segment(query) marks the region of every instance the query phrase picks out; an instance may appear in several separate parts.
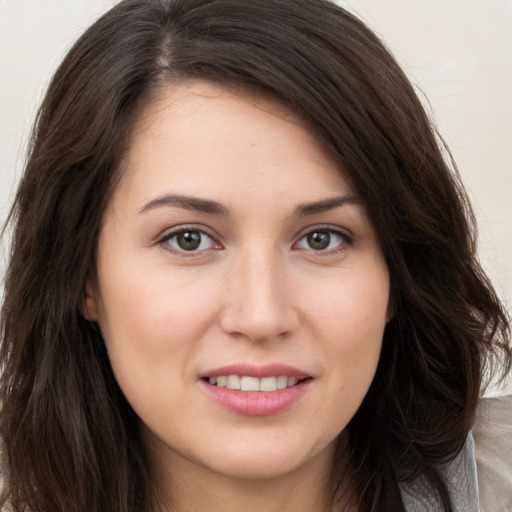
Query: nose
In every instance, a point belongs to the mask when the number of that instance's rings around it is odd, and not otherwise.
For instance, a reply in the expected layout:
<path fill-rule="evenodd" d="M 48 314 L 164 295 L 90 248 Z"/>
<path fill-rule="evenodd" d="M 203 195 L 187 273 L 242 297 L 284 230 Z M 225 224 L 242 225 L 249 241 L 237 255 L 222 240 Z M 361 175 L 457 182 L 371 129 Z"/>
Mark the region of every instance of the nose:
<path fill-rule="evenodd" d="M 222 328 L 226 333 L 255 342 L 262 342 L 287 337 L 297 329 L 299 322 L 298 312 L 294 306 L 294 295 L 288 284 L 288 274 L 280 258 L 270 253 L 266 255 L 259 251 L 239 256 L 230 268 L 226 281 L 225 302 L 221 315 L 220 323 Z"/>

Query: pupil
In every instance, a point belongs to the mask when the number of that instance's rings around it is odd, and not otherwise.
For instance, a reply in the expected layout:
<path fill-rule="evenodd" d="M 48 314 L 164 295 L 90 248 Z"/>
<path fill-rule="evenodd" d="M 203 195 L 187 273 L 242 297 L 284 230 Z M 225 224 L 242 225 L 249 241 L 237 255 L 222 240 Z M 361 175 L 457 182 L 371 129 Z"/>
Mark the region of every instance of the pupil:
<path fill-rule="evenodd" d="M 313 232 L 308 235 L 307 239 L 310 247 L 315 250 L 322 250 L 328 247 L 330 242 L 330 234 L 326 232 Z"/>
<path fill-rule="evenodd" d="M 191 251 L 196 249 L 200 246 L 201 240 L 201 235 L 198 231 L 187 232 L 183 232 L 177 235 L 177 242 L 180 248 L 187 251 Z"/>

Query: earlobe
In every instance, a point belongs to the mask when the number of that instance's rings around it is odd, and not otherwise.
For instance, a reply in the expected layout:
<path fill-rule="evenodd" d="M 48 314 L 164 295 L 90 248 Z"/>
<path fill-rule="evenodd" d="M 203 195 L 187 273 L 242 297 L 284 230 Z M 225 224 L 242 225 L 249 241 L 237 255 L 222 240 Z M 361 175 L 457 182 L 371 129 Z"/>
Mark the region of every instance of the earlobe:
<path fill-rule="evenodd" d="M 82 316 L 86 319 L 92 322 L 98 322 L 98 306 L 96 296 L 96 291 L 93 286 L 89 278 L 87 282 L 85 289 L 85 293 L 83 303 L 81 310 Z"/>

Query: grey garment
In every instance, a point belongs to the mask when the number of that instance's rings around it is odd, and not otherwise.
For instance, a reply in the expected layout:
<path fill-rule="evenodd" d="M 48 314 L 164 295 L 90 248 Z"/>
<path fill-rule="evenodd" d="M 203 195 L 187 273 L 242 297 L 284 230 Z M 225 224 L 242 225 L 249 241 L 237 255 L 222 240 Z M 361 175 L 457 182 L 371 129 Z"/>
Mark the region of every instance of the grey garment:
<path fill-rule="evenodd" d="M 474 450 L 474 442 L 473 437 L 470 433 L 463 449 L 455 459 L 442 470 L 448 484 L 454 507 L 455 512 L 480 512 L 477 473 L 477 469 Z M 419 479 L 412 484 L 401 486 L 401 492 L 404 505 L 407 512 L 437 512 L 442 510 L 439 504 L 429 491 L 423 479 Z"/>
<path fill-rule="evenodd" d="M 478 482 L 480 493 L 480 504 L 481 512 L 512 512 L 512 395 L 504 397 L 484 399 L 479 407 L 477 418 L 473 431 L 475 442 L 475 452 L 478 474 Z"/>
<path fill-rule="evenodd" d="M 446 467 L 443 472 L 449 487 L 456 512 L 512 512 L 512 396 L 483 399 L 479 405 L 473 430 L 459 456 Z M 437 512 L 441 509 L 429 493 L 427 486 L 420 479 L 412 485 L 402 485 L 401 491 L 404 504 L 407 512 Z"/>

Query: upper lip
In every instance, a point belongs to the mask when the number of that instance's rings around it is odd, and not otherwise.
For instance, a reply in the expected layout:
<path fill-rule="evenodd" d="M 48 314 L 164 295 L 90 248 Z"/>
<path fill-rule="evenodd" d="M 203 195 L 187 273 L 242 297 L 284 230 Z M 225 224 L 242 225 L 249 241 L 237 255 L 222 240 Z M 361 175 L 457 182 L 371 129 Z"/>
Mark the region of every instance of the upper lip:
<path fill-rule="evenodd" d="M 232 364 L 220 367 L 207 371 L 200 375 L 200 378 L 204 378 L 234 375 L 255 377 L 260 378 L 276 376 L 280 376 L 295 377 L 299 379 L 303 379 L 312 376 L 304 371 L 294 367 L 285 364 L 277 363 L 265 365 L 255 365 L 244 363 L 239 364 Z"/>

